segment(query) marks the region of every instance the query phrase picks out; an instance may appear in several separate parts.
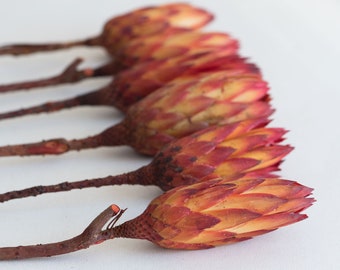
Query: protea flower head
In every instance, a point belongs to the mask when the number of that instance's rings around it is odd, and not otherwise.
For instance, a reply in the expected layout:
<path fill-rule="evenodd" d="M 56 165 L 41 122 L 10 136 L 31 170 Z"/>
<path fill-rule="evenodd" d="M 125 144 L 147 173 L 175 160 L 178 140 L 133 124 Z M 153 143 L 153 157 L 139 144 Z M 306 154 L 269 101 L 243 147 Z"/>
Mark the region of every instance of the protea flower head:
<path fill-rule="evenodd" d="M 134 138 L 131 145 L 140 152 L 146 154 L 154 154 L 166 144 L 173 140 L 190 134 L 209 126 L 234 122 L 261 117 L 266 117 L 272 113 L 270 106 L 266 101 L 263 101 L 267 96 L 268 87 L 265 81 L 253 74 L 247 74 L 231 77 L 224 71 L 207 73 L 195 77 L 195 80 L 184 78 L 180 78 L 172 81 L 164 87 L 159 89 L 131 107 L 128 111 L 125 119 L 122 124 L 128 127 L 134 126 L 133 134 L 130 133 Z"/>
<path fill-rule="evenodd" d="M 306 197 L 311 194 L 312 189 L 289 180 L 256 178 L 254 179 L 243 178 L 232 182 L 221 179 L 214 179 L 196 184 L 175 188 L 153 200 L 143 214 L 135 219 L 113 228 L 113 235 L 121 237 L 138 238 L 144 238 L 162 247 L 176 249 L 202 249 L 242 241 L 272 231 L 276 229 L 305 219 L 307 215 L 299 213 L 310 206 L 314 200 Z"/>
<path fill-rule="evenodd" d="M 139 9 L 114 18 L 108 21 L 104 26 L 102 33 L 95 37 L 77 41 L 73 41 L 62 43 L 40 44 L 18 44 L 0 47 L 0 55 L 10 54 L 15 55 L 29 54 L 35 52 L 56 50 L 76 46 L 103 46 L 108 52 L 114 56 L 119 49 L 135 38 L 145 37 L 154 35 L 158 35 L 166 31 L 170 28 L 175 28 L 179 30 L 195 30 L 202 27 L 211 21 L 213 18 L 212 14 L 202 9 L 187 4 L 179 3 L 151 7 Z"/>
<path fill-rule="evenodd" d="M 254 119 L 218 126 L 213 126 L 172 142 L 165 146 L 154 158 L 150 165 L 141 170 L 147 169 L 153 174 L 144 179 L 151 181 L 149 184 L 155 183 L 164 190 L 168 190 L 178 186 L 196 183 L 209 178 L 223 177 L 225 181 L 228 179 L 232 180 L 246 175 L 259 176 L 270 176 L 272 172 L 278 169 L 278 165 L 283 159 L 293 148 L 288 145 L 279 145 L 286 131 L 281 128 L 272 128 L 264 127 L 268 121 L 264 119 Z"/>
<path fill-rule="evenodd" d="M 170 27 L 174 28 L 194 30 L 203 27 L 213 19 L 213 15 L 205 10 L 183 3 L 175 3 L 139 9 L 121 16 L 116 17 L 106 23 L 101 35 L 102 41 L 108 51 L 114 56 L 118 50 L 134 39 L 141 37 L 143 38 L 149 36 L 158 35 L 166 31 Z"/>

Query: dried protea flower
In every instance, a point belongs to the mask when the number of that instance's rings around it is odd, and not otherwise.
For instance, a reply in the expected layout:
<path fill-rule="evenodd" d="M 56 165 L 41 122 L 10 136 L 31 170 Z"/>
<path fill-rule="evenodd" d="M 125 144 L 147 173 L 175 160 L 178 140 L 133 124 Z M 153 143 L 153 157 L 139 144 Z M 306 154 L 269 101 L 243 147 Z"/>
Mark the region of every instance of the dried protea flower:
<path fill-rule="evenodd" d="M 59 75 L 49 78 L 35 81 L 31 81 L 4 85 L 0 85 L 0 92 L 4 92 L 58 84 L 76 82 L 89 77 L 112 75 L 138 64 L 154 60 L 164 60 L 171 61 L 171 59 L 180 56 L 181 58 L 173 61 L 180 62 L 195 56 L 213 51 L 219 50 L 221 55 L 228 55 L 235 54 L 238 49 L 238 42 L 227 34 L 221 33 L 204 33 L 179 30 L 176 28 L 170 28 L 156 36 L 151 36 L 147 38 L 141 38 L 133 40 L 122 48 L 111 62 L 95 69 L 87 68 L 78 71 L 77 66 L 81 63 L 82 59 L 77 59 L 73 62 Z"/>
<path fill-rule="evenodd" d="M 173 140 L 190 134 L 209 126 L 268 116 L 273 112 L 266 100 L 268 88 L 266 83 L 258 75 L 248 74 L 231 77 L 224 71 L 208 73 L 195 77 L 195 79 L 181 81 L 180 79 L 173 81 L 164 87 L 149 95 L 142 100 L 130 107 L 124 120 L 120 123 L 108 129 L 97 135 L 82 139 L 75 140 L 55 139 L 38 143 L 0 147 L 0 156 L 56 154 L 61 154 L 73 150 L 77 150 L 102 146 L 130 145 L 138 152 L 152 156 L 166 144 Z"/>
<path fill-rule="evenodd" d="M 15 55 L 29 54 L 34 52 L 49 51 L 77 46 L 103 46 L 110 54 L 115 55 L 120 48 L 135 38 L 144 37 L 161 34 L 169 28 L 194 30 L 202 27 L 212 20 L 213 16 L 208 12 L 202 9 L 183 3 L 170 4 L 139 9 L 123 15 L 115 17 L 106 23 L 102 32 L 99 36 L 82 40 L 63 43 L 41 44 L 34 45 L 28 44 L 11 45 L 0 47 L 0 55 L 10 54 Z"/>
<path fill-rule="evenodd" d="M 153 200 L 141 215 L 118 226 L 114 226 L 117 220 L 122 213 L 117 205 L 113 205 L 100 214 L 87 228 L 83 233 L 72 239 L 57 243 L 32 246 L 27 246 L 0 248 L 0 259 L 5 260 L 58 255 L 80 250 L 112 238 L 126 238 L 145 239 L 165 248 L 190 250 L 195 249 L 204 249 L 247 240 L 255 236 L 270 232 L 279 228 L 305 219 L 308 216 L 300 212 L 313 204 L 314 199 L 309 197 L 312 189 L 292 181 L 278 179 L 252 178 L 242 178 L 231 182 L 222 178 L 217 178 L 191 185 L 178 187 L 166 192 Z M 103 227 L 112 217 L 118 214 L 106 228 Z"/>
<path fill-rule="evenodd" d="M 130 69 L 123 71 L 116 75 L 110 84 L 99 89 L 85 94 L 61 101 L 49 102 L 31 107 L 3 113 L 0 113 L 0 120 L 31 114 L 46 112 L 53 112 L 67 108 L 85 105 L 100 105 L 113 106 L 124 112 L 126 112 L 130 106 L 168 83 L 172 80 L 179 77 L 180 80 L 193 80 L 200 74 L 213 71 L 224 71 L 230 76 L 234 76 L 244 74 L 252 74 L 261 76 L 258 69 L 255 65 L 236 55 L 229 55 L 229 51 L 222 49 L 217 49 L 205 54 L 194 54 L 195 49 L 192 49 L 189 56 L 183 56 L 165 60 L 159 60 L 151 61 L 134 66 Z"/>
<path fill-rule="evenodd" d="M 230 77 L 223 71 L 197 76 L 196 80 L 183 81 L 180 79 L 173 81 L 168 85 L 151 94 L 130 108 L 124 121 L 125 126 L 135 126 L 139 132 L 134 132 L 134 138 L 132 146 L 140 152 L 146 154 L 150 154 L 155 153 L 165 145 L 174 139 L 182 137 L 207 127 L 224 123 L 228 123 L 268 116 L 273 112 L 266 100 L 268 90 L 266 82 L 256 75 L 250 74 L 245 74 L 238 76 Z M 171 89 L 171 95 L 169 94 L 168 89 Z M 148 145 L 144 142 L 148 140 Z"/>
<path fill-rule="evenodd" d="M 74 189 L 124 184 L 155 185 L 166 191 L 178 186 L 196 183 L 208 178 L 224 177 L 225 181 L 245 176 L 258 177 L 270 176 L 272 172 L 278 169 L 278 165 L 293 148 L 289 146 L 277 144 L 282 141 L 285 130 L 281 128 L 268 128 L 264 127 L 267 123 L 267 119 L 254 119 L 226 125 L 211 127 L 181 139 L 176 140 L 166 146 L 156 155 L 151 163 L 135 171 L 121 175 L 74 182 L 64 182 L 60 184 L 45 186 L 38 186 L 16 191 L 0 194 L 0 202 L 31 196 L 35 196 L 47 193 L 66 191 Z"/>
<path fill-rule="evenodd" d="M 128 43 L 137 38 L 141 38 L 158 35 L 167 31 L 170 27 L 187 30 L 195 30 L 201 28 L 207 24 L 213 19 L 213 15 L 207 11 L 184 3 L 177 3 L 173 4 L 162 5 L 157 7 L 146 8 L 140 9 L 131 16 L 130 13 L 116 18 L 106 23 L 100 38 L 100 41 L 111 55 L 116 55 L 117 52 Z"/>
<path fill-rule="evenodd" d="M 192 185 L 176 188 L 153 200 L 142 215 L 134 219 L 112 229 L 120 237 L 128 236 L 137 238 L 139 234 L 131 235 L 132 231 L 137 232 L 137 227 L 143 228 L 143 237 L 165 248 L 184 249 L 202 249 L 242 241 L 278 228 L 302 220 L 308 216 L 299 213 L 311 205 L 314 200 L 306 197 L 310 195 L 312 190 L 295 182 L 278 179 L 263 179 L 259 178 L 251 179 L 244 178 L 232 182 L 216 179 Z M 139 236 L 141 239 L 142 232 Z"/>

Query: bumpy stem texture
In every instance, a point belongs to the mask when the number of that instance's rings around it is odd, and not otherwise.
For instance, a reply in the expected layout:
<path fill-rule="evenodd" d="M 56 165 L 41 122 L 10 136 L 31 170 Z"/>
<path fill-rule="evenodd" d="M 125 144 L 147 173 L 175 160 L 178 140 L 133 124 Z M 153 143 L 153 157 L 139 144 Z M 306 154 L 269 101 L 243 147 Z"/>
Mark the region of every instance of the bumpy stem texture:
<path fill-rule="evenodd" d="M 25 89 L 26 90 L 34 88 L 60 84 L 63 83 L 76 82 L 81 80 L 87 77 L 91 77 L 93 73 L 92 69 L 87 69 L 78 71 L 77 68 L 83 59 L 77 58 L 67 67 L 64 70 L 61 74 L 54 76 L 49 78 L 31 81 L 2 85 L 0 85 L 0 92 L 7 92 Z"/>
<path fill-rule="evenodd" d="M 21 90 L 28 90 L 33 88 L 37 88 L 62 84 L 67 83 L 75 83 L 87 78 L 105 76 L 114 75 L 125 68 L 117 62 L 113 61 L 97 68 L 86 68 L 81 70 L 77 70 L 77 68 L 82 61 L 82 58 L 76 58 L 70 65 L 65 68 L 63 72 L 58 75 L 53 76 L 49 78 L 35 80 L 10 84 L 0 85 L 0 93 L 11 92 Z"/>
<path fill-rule="evenodd" d="M 26 197 L 35 196 L 41 195 L 47 193 L 52 193 L 68 191 L 75 189 L 79 189 L 95 187 L 98 188 L 104 186 L 116 185 L 129 184 L 152 185 L 154 184 L 153 177 L 150 166 L 145 166 L 135 171 L 115 176 L 109 176 L 102 178 L 89 179 L 80 181 L 72 182 L 63 182 L 58 184 L 45 186 L 41 185 L 32 187 L 25 189 L 12 191 L 0 194 L 0 202 L 3 202 L 15 199 L 18 199 Z"/>
<path fill-rule="evenodd" d="M 111 106 L 114 104 L 113 97 L 113 90 L 110 84 L 109 86 L 103 88 L 95 91 L 74 97 L 69 99 L 58 101 L 45 103 L 27 108 L 12 111 L 8 112 L 0 113 L 0 120 L 1 120 L 29 115 L 43 113 L 47 113 L 59 111 L 64 109 L 87 105 L 95 106 L 98 105 L 104 105 Z"/>
<path fill-rule="evenodd" d="M 4 120 L 6 119 L 20 117 L 22 116 L 35 114 L 42 113 L 46 113 L 55 112 L 63 109 L 75 107 L 81 105 L 79 99 L 77 98 L 73 98 L 71 99 L 55 102 L 49 102 L 39 105 L 12 111 L 7 112 L 3 113 L 0 113 L 0 120 Z"/>

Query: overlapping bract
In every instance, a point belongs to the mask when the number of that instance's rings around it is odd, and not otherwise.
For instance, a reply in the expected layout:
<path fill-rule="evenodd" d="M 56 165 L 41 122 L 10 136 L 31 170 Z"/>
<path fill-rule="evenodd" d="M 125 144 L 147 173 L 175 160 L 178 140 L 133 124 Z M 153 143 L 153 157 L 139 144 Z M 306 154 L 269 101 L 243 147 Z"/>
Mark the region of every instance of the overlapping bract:
<path fill-rule="evenodd" d="M 243 121 L 231 124 L 211 127 L 174 141 L 163 148 L 155 157 L 150 166 L 153 174 L 152 181 L 164 190 L 168 190 L 178 186 L 193 184 L 211 178 L 222 177 L 230 180 L 247 175 L 254 177 L 258 175 L 262 177 L 271 175 L 272 172 L 278 170 L 277 166 L 292 149 L 289 145 L 283 145 L 279 144 L 283 139 L 285 133 L 285 129 L 262 127 L 267 124 L 265 119 L 257 119 Z"/>
<path fill-rule="evenodd" d="M 128 110 L 126 118 L 123 123 L 126 126 L 134 126 L 133 140 L 131 140 L 134 148 L 145 154 L 154 154 L 173 139 L 182 137 L 210 126 L 269 116 L 273 111 L 266 100 L 268 88 L 266 82 L 257 75 L 251 74 L 244 74 L 237 76 L 229 76 L 228 71 L 218 71 L 195 76 L 195 79 L 179 78 L 173 81 L 164 87 L 151 94 L 133 106 Z"/>
<path fill-rule="evenodd" d="M 117 62 L 126 67 L 130 67 L 134 65 L 152 60 L 169 59 L 183 55 L 190 55 L 192 51 L 197 54 L 211 51 L 213 49 L 220 48 L 231 54 L 235 54 L 238 49 L 238 42 L 229 35 L 224 33 L 212 32 L 209 33 L 201 32 L 183 31 L 179 32 L 176 30 L 170 29 L 169 31 L 156 36 L 151 36 L 147 38 L 132 40 L 130 43 L 123 47 L 117 55 Z"/>
<path fill-rule="evenodd" d="M 138 9 L 133 12 L 113 18 L 106 23 L 100 37 L 101 43 L 104 44 L 110 54 L 115 55 L 123 47 L 133 40 L 138 38 L 142 39 L 149 36 L 156 36 L 165 32 L 170 28 L 181 30 L 185 30 L 188 29 L 193 30 L 201 28 L 213 19 L 213 15 L 205 10 L 183 3 L 176 3 L 146 8 Z"/>
<path fill-rule="evenodd" d="M 179 80 L 194 78 L 203 73 L 214 71 L 228 71 L 230 76 L 239 75 L 245 73 L 259 74 L 258 68 L 253 64 L 248 62 L 231 51 L 218 47 L 210 49 L 206 52 L 200 53 L 201 48 L 198 47 L 194 48 L 190 48 L 190 53 L 175 58 L 150 61 L 136 65 L 118 74 L 113 81 L 110 87 L 103 90 L 109 93 L 106 100 L 122 111 L 126 111 L 130 106 L 171 81 L 179 77 Z"/>
<path fill-rule="evenodd" d="M 152 201 L 142 215 L 134 219 L 114 228 L 117 237 L 141 238 L 146 239 L 162 247 L 177 249 L 202 249 L 242 241 L 274 230 L 280 227 L 305 219 L 306 215 L 299 213 L 304 209 L 310 206 L 313 202 L 313 198 L 308 198 L 312 190 L 295 182 L 274 178 L 242 178 L 232 181 L 219 178 L 201 182 L 196 184 L 175 188 L 165 193 Z"/>

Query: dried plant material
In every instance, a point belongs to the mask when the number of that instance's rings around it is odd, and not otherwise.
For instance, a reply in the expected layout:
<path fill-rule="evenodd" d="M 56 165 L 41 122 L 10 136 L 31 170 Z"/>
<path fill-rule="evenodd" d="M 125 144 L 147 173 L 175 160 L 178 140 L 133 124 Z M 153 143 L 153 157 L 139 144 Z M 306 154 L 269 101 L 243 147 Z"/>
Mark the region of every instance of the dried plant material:
<path fill-rule="evenodd" d="M 273 112 L 267 101 L 268 84 L 257 75 L 251 74 L 246 74 L 230 77 L 227 71 L 206 73 L 191 79 L 178 79 L 152 93 L 134 105 L 130 107 L 124 120 L 120 123 L 98 134 L 87 138 L 74 140 L 54 139 L 38 143 L 6 146 L 0 147 L 0 156 L 60 154 L 70 151 L 106 146 L 129 145 L 141 154 L 153 155 L 168 143 L 175 139 L 185 136 L 210 126 L 269 116 Z"/>
<path fill-rule="evenodd" d="M 50 244 L 0 248 L 0 259 L 5 260 L 38 257 L 46 257 L 73 252 L 110 239 L 119 238 L 126 238 L 145 239 L 165 248 L 190 250 L 195 249 L 204 249 L 247 240 L 255 236 L 270 232 L 279 228 L 305 219 L 307 215 L 299 213 L 310 206 L 315 201 L 310 196 L 312 189 L 301 185 L 296 182 L 272 178 L 241 178 L 232 182 L 226 181 L 222 178 L 217 178 L 190 185 L 174 188 L 154 199 L 141 215 L 118 226 L 114 226 L 117 220 L 123 212 L 116 205 L 112 205 L 100 214 L 85 230 L 82 234 L 66 241 Z M 107 227 L 102 227 L 114 217 Z"/>
<path fill-rule="evenodd" d="M 37 195 L 94 187 L 98 188 L 102 186 L 128 184 L 155 185 L 166 191 L 175 187 L 199 182 L 203 179 L 221 177 L 232 180 L 246 175 L 250 177 L 273 177 L 272 172 L 278 170 L 278 166 L 283 159 L 293 148 L 288 145 L 277 144 L 282 141 L 286 130 L 279 128 L 266 128 L 267 119 L 256 119 L 225 125 L 219 127 L 215 126 L 208 128 L 181 139 L 176 140 L 166 146 L 156 155 L 151 163 L 134 171 L 120 175 L 74 182 L 64 182 L 59 184 L 47 186 L 37 186 L 21 190 L 13 191 L 0 194 L 0 202 Z"/>
<path fill-rule="evenodd" d="M 202 27 L 212 20 L 213 16 L 208 12 L 202 9 L 182 3 L 170 4 L 138 9 L 129 13 L 116 17 L 108 21 L 104 26 L 102 33 L 98 36 L 82 40 L 63 43 L 41 44 L 25 44 L 11 45 L 0 47 L 0 55 L 21 55 L 44 51 L 50 51 L 78 46 L 103 46 L 108 52 L 114 56 L 124 45 L 137 38 L 143 38 L 154 35 L 158 35 L 166 31 L 170 28 L 176 28 L 179 30 L 194 30 Z"/>

